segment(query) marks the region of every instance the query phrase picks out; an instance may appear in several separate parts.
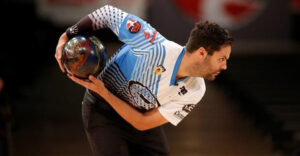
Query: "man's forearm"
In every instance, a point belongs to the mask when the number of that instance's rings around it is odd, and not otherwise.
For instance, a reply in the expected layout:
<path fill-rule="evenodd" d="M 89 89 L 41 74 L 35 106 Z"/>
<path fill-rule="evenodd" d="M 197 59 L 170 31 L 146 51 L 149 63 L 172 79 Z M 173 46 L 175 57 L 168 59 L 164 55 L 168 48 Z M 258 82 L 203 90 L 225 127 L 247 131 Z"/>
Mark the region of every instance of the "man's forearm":
<path fill-rule="evenodd" d="M 125 102 L 113 94 L 107 89 L 102 81 L 96 78 L 92 75 L 88 76 L 90 81 L 86 81 L 78 78 L 70 74 L 67 74 L 70 79 L 86 88 L 91 90 L 95 92 L 104 98 L 113 108 L 120 116 L 137 129 L 140 130 L 145 130 L 153 128 L 159 126 L 168 122 L 162 115 L 158 110 L 158 108 L 153 109 L 148 111 L 144 113 L 142 113 L 135 109 Z"/>
<path fill-rule="evenodd" d="M 145 130 L 153 128 L 163 124 L 167 122 L 160 114 L 157 109 L 151 110 L 145 113 L 142 113 L 138 111 L 122 100 L 107 90 L 105 93 L 101 93 L 101 95 L 114 109 L 117 113 L 129 123 L 137 129 L 140 130 Z"/>

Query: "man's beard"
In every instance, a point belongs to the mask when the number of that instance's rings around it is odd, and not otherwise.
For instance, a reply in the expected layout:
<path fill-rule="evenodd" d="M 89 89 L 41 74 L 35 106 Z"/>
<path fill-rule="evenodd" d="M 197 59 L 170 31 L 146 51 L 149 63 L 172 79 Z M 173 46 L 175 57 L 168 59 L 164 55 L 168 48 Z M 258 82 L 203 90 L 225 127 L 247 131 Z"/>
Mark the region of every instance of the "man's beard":
<path fill-rule="evenodd" d="M 211 81 L 215 80 L 217 75 L 221 72 L 219 71 L 209 74 L 208 73 L 205 77 L 204 75 L 204 79 Z"/>
<path fill-rule="evenodd" d="M 211 74 L 206 76 L 205 75 L 204 79 L 211 81 L 215 80 L 216 77 L 213 75 Z"/>

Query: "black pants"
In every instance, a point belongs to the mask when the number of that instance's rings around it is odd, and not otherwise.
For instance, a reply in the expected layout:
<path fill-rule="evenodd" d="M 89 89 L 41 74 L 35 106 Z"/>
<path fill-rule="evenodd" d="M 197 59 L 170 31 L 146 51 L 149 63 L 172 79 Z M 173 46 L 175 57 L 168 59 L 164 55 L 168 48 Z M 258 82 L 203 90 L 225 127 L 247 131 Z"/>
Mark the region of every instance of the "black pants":
<path fill-rule="evenodd" d="M 88 140 L 93 151 L 94 155 L 156 155 L 169 155 L 169 151 L 164 131 L 162 127 L 158 127 L 145 131 L 140 131 L 136 129 L 118 115 L 108 103 L 102 99 L 98 97 L 97 98 L 90 93 L 90 91 L 86 91 L 82 104 L 82 111 L 83 121 Z"/>

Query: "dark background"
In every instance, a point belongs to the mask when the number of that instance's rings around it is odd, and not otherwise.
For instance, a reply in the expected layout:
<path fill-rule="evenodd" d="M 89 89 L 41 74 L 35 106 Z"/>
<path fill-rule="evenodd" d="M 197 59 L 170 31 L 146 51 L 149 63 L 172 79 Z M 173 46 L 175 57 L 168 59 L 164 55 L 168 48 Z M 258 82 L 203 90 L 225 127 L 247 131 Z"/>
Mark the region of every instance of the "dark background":
<path fill-rule="evenodd" d="M 195 109 L 179 126 L 175 127 L 168 124 L 165 126 L 171 149 L 171 155 L 275 155 L 297 155 L 300 151 L 300 122 L 299 73 L 299 35 L 299 9 L 290 1 L 283 0 L 273 1 L 265 1 L 264 10 L 252 21 L 231 31 L 235 39 L 231 58 L 228 63 L 228 70 L 220 75 L 215 82 L 207 82 L 207 92 L 201 102 Z M 1 28 L 0 77 L 4 83 L 4 88 L 0 92 L 0 155 L 91 155 L 81 122 L 81 100 L 83 96 L 84 89 L 71 81 L 59 70 L 54 55 L 57 42 L 59 37 L 69 25 L 57 25 L 51 20 L 38 15 L 36 1 L 28 0 L 0 1 L 1 10 Z M 184 45 L 195 22 L 185 15 L 172 0 L 153 0 L 147 2 L 146 15 L 145 19 L 162 34 L 169 39 Z M 110 55 L 122 45 L 109 30 L 101 30 L 97 34 L 104 43 Z"/>

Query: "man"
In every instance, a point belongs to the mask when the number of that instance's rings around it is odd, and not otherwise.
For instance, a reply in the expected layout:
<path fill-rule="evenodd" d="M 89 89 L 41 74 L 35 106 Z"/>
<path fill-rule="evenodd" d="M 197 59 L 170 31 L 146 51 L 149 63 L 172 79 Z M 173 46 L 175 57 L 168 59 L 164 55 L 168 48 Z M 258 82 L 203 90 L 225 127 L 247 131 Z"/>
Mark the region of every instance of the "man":
<path fill-rule="evenodd" d="M 83 18 L 73 26 L 67 29 L 66 33 L 62 34 L 58 43 L 55 56 L 62 71 L 65 72 L 61 62 L 61 52 L 64 44 L 75 35 L 88 33 L 106 27 L 110 28 L 118 37 L 125 44 L 115 55 L 110 58 L 102 72 L 97 77 L 89 76 L 89 81 L 85 81 L 68 74 L 69 78 L 88 89 L 83 100 L 83 119 L 85 128 L 89 142 L 95 155 L 132 155 L 136 154 L 141 155 L 168 155 L 169 151 L 161 125 L 169 122 L 176 126 L 188 114 L 203 97 L 205 90 L 204 78 L 210 80 L 214 80 L 219 73 L 227 68 L 226 62 L 230 55 L 233 40 L 228 32 L 216 24 L 207 22 L 201 23 L 197 23 L 191 33 L 185 48 L 165 38 L 147 23 L 141 19 L 116 8 L 111 6 L 104 6 Z"/>

